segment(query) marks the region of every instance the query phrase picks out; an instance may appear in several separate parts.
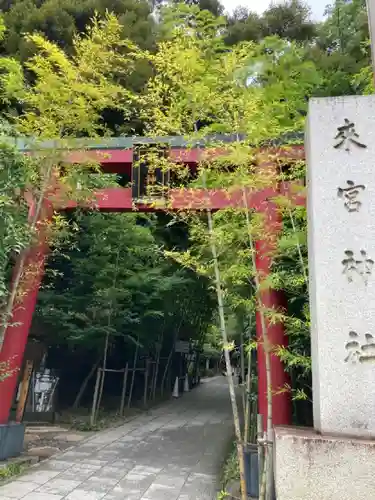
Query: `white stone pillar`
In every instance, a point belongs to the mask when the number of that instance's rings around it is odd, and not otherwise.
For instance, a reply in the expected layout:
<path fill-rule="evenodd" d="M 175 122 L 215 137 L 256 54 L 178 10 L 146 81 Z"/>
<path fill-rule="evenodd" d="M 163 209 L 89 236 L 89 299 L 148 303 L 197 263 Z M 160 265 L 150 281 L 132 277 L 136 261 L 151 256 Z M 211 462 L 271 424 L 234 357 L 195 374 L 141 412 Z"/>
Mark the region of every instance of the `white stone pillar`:
<path fill-rule="evenodd" d="M 317 431 L 363 436 L 375 436 L 375 188 L 375 96 L 352 96 L 345 97 L 314 99 L 310 101 L 306 139 L 308 184 L 308 219 L 309 265 L 314 422 L 314 426 Z"/>

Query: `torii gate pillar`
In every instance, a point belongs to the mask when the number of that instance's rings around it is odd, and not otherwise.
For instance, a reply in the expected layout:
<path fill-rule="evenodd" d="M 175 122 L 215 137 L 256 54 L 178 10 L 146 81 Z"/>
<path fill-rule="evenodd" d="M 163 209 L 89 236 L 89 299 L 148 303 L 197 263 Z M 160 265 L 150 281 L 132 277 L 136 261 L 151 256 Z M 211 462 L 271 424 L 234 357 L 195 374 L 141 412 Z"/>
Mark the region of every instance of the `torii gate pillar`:
<path fill-rule="evenodd" d="M 20 371 L 22 367 L 24 353 L 26 346 L 34 312 L 36 306 L 39 289 L 43 278 L 45 261 L 48 250 L 46 239 L 46 225 L 52 213 L 52 207 L 46 205 L 42 211 L 42 218 L 37 226 L 36 234 L 38 239 L 27 251 L 25 259 L 23 276 L 20 288 L 22 293 L 16 300 L 13 308 L 11 321 L 5 333 L 4 341 L 0 351 L 0 426 L 8 423 Z M 17 273 L 17 264 L 14 272 Z M 34 208 L 32 204 L 30 211 Z"/>
<path fill-rule="evenodd" d="M 281 227 L 280 215 L 275 204 L 270 201 L 264 207 L 263 213 L 264 217 L 263 230 L 266 235 L 265 239 L 256 241 L 255 245 L 256 255 L 256 268 L 260 281 L 266 279 L 271 272 L 272 258 L 275 251 L 275 243 Z M 290 379 L 284 368 L 283 363 L 277 355 L 271 353 L 271 373 L 273 400 L 273 425 L 292 425 L 292 406 L 290 390 L 286 388 L 290 386 Z M 257 358 L 258 366 L 258 413 L 263 416 L 264 430 L 267 426 L 268 403 L 267 396 L 267 373 L 264 352 L 261 313 L 257 310 L 256 315 L 256 333 L 258 341 L 258 354 Z M 265 288 L 261 293 L 260 298 L 264 308 L 280 311 L 285 309 L 286 300 L 283 292 Z M 286 346 L 288 342 L 283 323 L 269 324 L 266 319 L 267 332 L 271 350 L 276 346 Z"/>

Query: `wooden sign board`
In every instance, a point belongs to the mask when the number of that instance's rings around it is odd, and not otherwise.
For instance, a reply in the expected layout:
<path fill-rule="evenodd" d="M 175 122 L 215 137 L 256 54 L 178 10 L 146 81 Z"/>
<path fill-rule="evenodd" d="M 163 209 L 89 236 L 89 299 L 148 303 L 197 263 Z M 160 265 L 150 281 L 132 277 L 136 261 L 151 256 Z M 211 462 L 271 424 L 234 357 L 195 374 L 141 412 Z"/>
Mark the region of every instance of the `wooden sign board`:
<path fill-rule="evenodd" d="M 27 360 L 25 366 L 23 375 L 21 383 L 20 396 L 18 402 L 16 413 L 16 422 L 22 422 L 23 417 L 28 394 L 29 390 L 31 375 L 32 377 L 33 365 L 33 360 Z"/>

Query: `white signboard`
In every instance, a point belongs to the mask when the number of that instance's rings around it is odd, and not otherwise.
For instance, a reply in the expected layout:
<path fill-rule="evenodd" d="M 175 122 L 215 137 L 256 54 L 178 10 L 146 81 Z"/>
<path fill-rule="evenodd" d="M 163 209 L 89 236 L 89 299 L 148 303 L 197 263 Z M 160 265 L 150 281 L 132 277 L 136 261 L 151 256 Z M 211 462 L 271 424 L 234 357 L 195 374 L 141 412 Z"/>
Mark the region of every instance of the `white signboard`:
<path fill-rule="evenodd" d="M 183 353 L 188 354 L 190 350 L 190 343 L 187 341 L 177 341 L 175 347 L 175 352 L 178 353 Z"/>

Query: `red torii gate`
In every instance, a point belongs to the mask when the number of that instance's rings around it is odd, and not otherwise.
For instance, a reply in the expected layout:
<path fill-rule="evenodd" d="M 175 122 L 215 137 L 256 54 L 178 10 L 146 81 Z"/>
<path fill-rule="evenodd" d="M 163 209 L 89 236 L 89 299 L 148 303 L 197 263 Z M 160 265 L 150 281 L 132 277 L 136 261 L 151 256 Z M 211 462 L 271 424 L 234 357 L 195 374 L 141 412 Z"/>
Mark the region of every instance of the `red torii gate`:
<path fill-rule="evenodd" d="M 7 329 L 0 355 L 0 366 L 6 366 L 11 375 L 0 382 L 0 424 L 7 424 L 22 363 L 39 289 L 44 273 L 44 265 L 48 251 L 43 224 L 40 224 L 37 243 L 27 251 L 25 268 L 33 271 L 25 274 L 22 285 L 23 291 L 22 297 L 13 308 L 11 324 Z M 243 191 L 229 193 L 225 190 L 179 189 L 170 189 L 167 209 L 177 211 L 182 209 L 197 210 L 210 209 L 214 211 L 229 207 L 243 208 Z M 104 145 L 93 146 L 85 151 L 69 152 L 69 161 L 77 163 L 91 157 L 100 163 L 103 171 L 107 173 L 131 173 L 133 159 L 133 145 L 127 140 L 115 139 Z M 292 198 L 296 205 L 305 205 L 305 197 L 294 193 L 291 185 L 283 183 L 275 188 L 269 188 L 253 192 L 247 191 L 247 199 L 248 207 L 264 215 L 265 233 L 277 236 L 281 226 L 281 220 L 276 205 L 271 199 L 283 194 Z M 292 406 L 289 391 L 277 391 L 289 384 L 289 379 L 278 356 L 272 356 L 272 386 L 274 391 L 279 393 L 273 395 L 274 402 L 273 425 L 291 425 Z M 97 210 L 108 212 L 129 212 L 134 210 L 134 202 L 131 188 L 106 188 L 97 192 L 93 204 Z M 197 165 L 202 154 L 202 148 L 173 147 L 173 143 L 178 142 L 178 138 L 164 138 L 170 145 L 169 155 L 172 160 L 193 167 Z M 267 422 L 267 396 L 266 372 L 262 341 L 258 343 L 258 382 L 259 412 Z M 274 242 L 269 239 L 256 241 L 256 264 L 260 277 L 267 277 L 270 272 Z M 58 202 L 56 197 L 54 202 L 46 199 L 41 216 L 41 222 L 49 218 L 54 210 L 73 209 L 78 205 L 73 201 Z M 277 309 L 285 306 L 284 293 L 268 289 L 262 292 L 262 300 L 265 307 Z M 304 146 L 295 146 L 287 149 L 274 149 L 269 152 L 288 161 L 304 158 Z M 272 344 L 285 346 L 287 342 L 283 324 L 269 325 L 268 335 Z M 162 211 L 163 207 L 137 204 L 137 211 Z M 256 330 L 258 339 L 262 339 L 262 330 L 259 314 L 256 314 Z M 274 165 L 268 159 L 258 164 L 259 169 L 269 169 Z M 30 218 L 35 208 L 33 200 L 28 200 Z"/>

